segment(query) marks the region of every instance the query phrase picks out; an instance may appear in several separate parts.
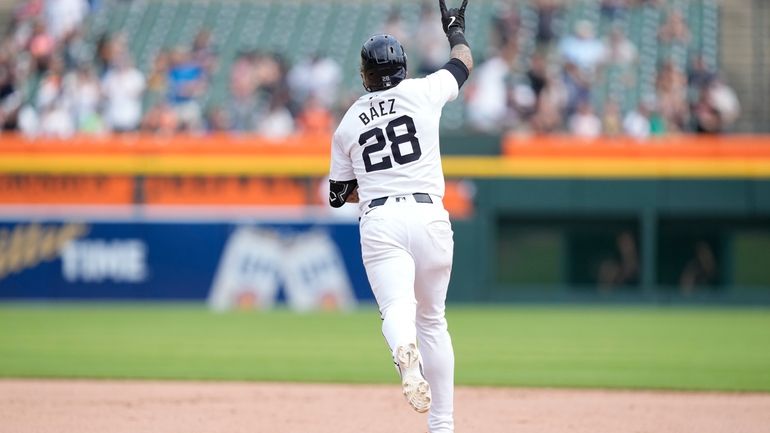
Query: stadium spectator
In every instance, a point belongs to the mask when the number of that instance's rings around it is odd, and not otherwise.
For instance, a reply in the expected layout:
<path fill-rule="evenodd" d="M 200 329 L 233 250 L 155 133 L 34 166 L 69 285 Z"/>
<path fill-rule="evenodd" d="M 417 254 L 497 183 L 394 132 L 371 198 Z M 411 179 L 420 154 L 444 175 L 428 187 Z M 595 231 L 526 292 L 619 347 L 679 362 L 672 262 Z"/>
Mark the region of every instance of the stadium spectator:
<path fill-rule="evenodd" d="M 636 238 L 632 232 L 625 230 L 617 235 L 615 239 L 615 251 L 613 251 L 612 256 L 601 261 L 598 271 L 597 280 L 600 291 L 605 292 L 609 292 L 617 288 L 625 286 L 634 286 L 638 284 L 640 267 L 640 263 Z"/>
<path fill-rule="evenodd" d="M 230 97 L 226 108 L 232 129 L 239 132 L 250 131 L 256 128 L 256 114 L 259 110 L 256 94 L 256 90 L 258 86 L 254 72 L 255 55 L 252 53 L 244 53 L 237 58 L 231 70 L 230 89 Z"/>
<path fill-rule="evenodd" d="M 267 111 L 259 120 L 257 125 L 256 132 L 265 137 L 271 139 L 277 139 L 284 138 L 292 134 L 295 128 L 294 120 L 286 105 L 286 101 L 279 97 L 274 97 L 271 101 L 270 105 Z"/>
<path fill-rule="evenodd" d="M 181 46 L 171 51 L 169 58 L 170 65 L 167 74 L 168 99 L 172 106 L 182 105 L 189 102 L 193 101 L 202 95 L 206 89 L 207 79 L 203 65 L 193 58 L 191 52 L 186 48 Z"/>
<path fill-rule="evenodd" d="M 566 116 L 569 117 L 577 111 L 577 107 L 586 101 L 590 101 L 591 93 L 591 82 L 588 74 L 578 68 L 576 64 L 569 62 L 564 65 L 561 77 L 566 99 L 564 108 Z"/>
<path fill-rule="evenodd" d="M 207 76 L 211 76 L 215 72 L 217 65 L 217 55 L 213 45 L 213 41 L 211 31 L 205 29 L 198 32 L 196 35 L 192 45 L 191 56 L 193 62 L 200 65 Z"/>
<path fill-rule="evenodd" d="M 167 91 L 168 81 L 168 74 L 170 62 L 170 53 L 166 50 L 161 50 L 154 58 L 147 77 L 147 92 L 154 96 L 161 95 L 165 95 Z"/>
<path fill-rule="evenodd" d="M 0 59 L 0 132 L 5 131 L 9 131 L 18 129 L 18 112 L 23 101 L 21 93 L 16 87 L 15 79 L 11 66 Z"/>
<path fill-rule="evenodd" d="M 20 107 L 17 119 L 17 125 L 18 129 L 25 137 L 32 138 L 36 137 L 39 133 L 40 125 L 39 117 L 36 110 L 29 104 L 27 104 Z"/>
<path fill-rule="evenodd" d="M 29 21 L 41 17 L 43 13 L 44 7 L 44 0 L 28 0 L 22 2 L 14 11 L 14 18 L 20 22 Z"/>
<path fill-rule="evenodd" d="M 253 131 L 257 126 L 257 114 L 260 110 L 257 100 L 254 94 L 248 94 L 244 95 L 231 95 L 227 102 L 227 115 L 230 120 L 230 127 L 233 131 L 242 132 Z"/>
<path fill-rule="evenodd" d="M 273 105 L 271 110 L 271 104 L 283 103 L 285 109 L 289 98 L 290 92 L 288 87 L 286 67 L 281 59 L 275 55 L 252 52 L 240 54 L 232 69 L 230 85 L 231 98 L 228 103 L 227 110 L 233 129 L 237 131 L 252 131 L 262 128 L 267 128 L 262 117 L 270 113 L 275 116 L 284 112 Z M 282 131 L 283 125 L 276 128 Z M 278 119 L 283 120 L 279 115 Z"/>
<path fill-rule="evenodd" d="M 421 75 L 426 75 L 437 71 L 446 61 L 449 56 L 449 49 L 446 43 L 446 37 L 442 27 L 440 18 L 436 9 L 434 2 L 422 2 L 420 18 L 415 33 L 411 36 L 414 42 L 414 48 L 415 56 L 418 60 L 417 72 Z"/>
<path fill-rule="evenodd" d="M 535 5 L 536 13 L 538 18 L 536 34 L 536 40 L 541 49 L 549 49 L 552 43 L 556 38 L 558 33 L 556 29 L 556 24 L 561 13 L 561 6 L 557 0 L 536 0 Z"/>
<path fill-rule="evenodd" d="M 604 135 L 613 137 L 623 134 L 623 125 L 622 114 L 620 106 L 616 100 L 612 99 L 607 101 L 604 107 L 602 118 L 602 129 Z"/>
<path fill-rule="evenodd" d="M 614 26 L 610 32 L 606 46 L 607 46 L 605 61 L 606 63 L 624 68 L 629 68 L 637 61 L 638 55 L 638 51 L 635 45 L 627 38 L 621 26 Z"/>
<path fill-rule="evenodd" d="M 695 128 L 696 132 L 709 134 L 713 133 L 717 133 L 721 131 L 722 127 L 720 115 L 716 108 L 710 103 L 708 93 L 704 91 L 700 93 L 700 98 L 693 107 L 693 116 L 695 124 Z"/>
<path fill-rule="evenodd" d="M 547 61 L 543 55 L 539 54 L 535 54 L 531 60 L 530 67 L 527 73 L 527 77 L 535 97 L 539 99 L 542 92 L 546 85 L 547 81 L 548 66 Z"/>
<path fill-rule="evenodd" d="M 659 136 L 663 135 L 667 133 L 667 122 L 665 118 L 661 113 L 661 111 L 656 104 L 652 111 L 650 117 L 650 134 L 653 136 Z"/>
<path fill-rule="evenodd" d="M 318 97 L 313 92 L 305 101 L 302 108 L 297 117 L 297 129 L 302 132 L 315 133 L 331 132 L 334 127 L 334 118 L 331 112 L 324 105 Z"/>
<path fill-rule="evenodd" d="M 517 44 L 517 38 L 521 23 L 521 19 L 515 7 L 511 5 L 506 5 L 492 19 L 492 48 L 504 50 L 508 49 Z"/>
<path fill-rule="evenodd" d="M 46 22 L 52 36 L 57 40 L 63 38 L 82 23 L 89 10 L 89 6 L 87 0 L 45 0 L 45 12 Z"/>
<path fill-rule="evenodd" d="M 568 123 L 569 132 L 574 135 L 585 138 L 594 138 L 600 136 L 602 133 L 602 123 L 598 116 L 597 117 L 592 106 L 589 101 L 582 101 L 577 107 L 576 112 L 569 118 Z"/>
<path fill-rule="evenodd" d="M 566 92 L 559 77 L 549 74 L 546 78 L 546 83 L 539 95 L 534 115 L 531 117 L 530 121 L 532 130 L 538 133 L 545 133 L 558 132 L 562 126 L 563 112 L 566 101 Z"/>
<path fill-rule="evenodd" d="M 256 91 L 258 84 L 255 72 L 255 66 L 257 57 L 257 53 L 251 52 L 245 52 L 238 55 L 232 65 L 230 75 L 230 91 L 233 96 L 237 98 L 252 94 Z"/>
<path fill-rule="evenodd" d="M 62 91 L 64 68 L 62 60 L 58 57 L 53 57 L 49 64 L 51 65 L 43 76 L 40 81 L 35 102 L 35 106 L 39 111 L 46 107 L 50 107 L 61 95 Z"/>
<path fill-rule="evenodd" d="M 687 101 L 687 81 L 686 77 L 678 67 L 670 61 L 663 64 L 658 73 L 656 84 L 656 99 L 658 109 L 665 123 L 665 129 L 669 132 L 678 132 L 686 130 L 689 120 L 689 109 Z"/>
<path fill-rule="evenodd" d="M 102 36 L 98 42 L 97 47 L 96 65 L 98 74 L 103 75 L 112 64 L 118 59 L 129 56 L 129 52 L 127 46 L 126 36 L 122 33 L 117 33 L 115 34 Z"/>
<path fill-rule="evenodd" d="M 45 72 L 48 68 L 50 59 L 54 53 L 56 45 L 54 38 L 49 34 L 45 25 L 42 21 L 38 21 L 34 26 L 32 33 L 28 41 L 28 49 L 38 72 Z"/>
<path fill-rule="evenodd" d="M 535 112 L 537 108 L 537 97 L 529 83 L 519 82 L 512 86 L 510 97 L 510 104 L 512 109 L 510 122 L 511 121 L 513 126 L 517 128 L 522 128 L 521 124 L 528 121 Z"/>
<path fill-rule="evenodd" d="M 489 133 L 497 132 L 510 125 L 509 94 L 508 80 L 511 74 L 511 68 L 516 56 L 516 51 L 510 47 L 506 48 L 477 67 L 474 72 L 474 76 L 471 84 L 466 92 L 466 110 L 469 126 L 477 131 Z"/>
<path fill-rule="evenodd" d="M 706 60 L 703 56 L 695 56 L 692 61 L 687 71 L 687 77 L 689 88 L 689 98 L 693 105 L 700 99 L 700 92 L 711 84 L 711 82 L 717 78 L 717 73 L 708 67 Z"/>
<path fill-rule="evenodd" d="M 719 112 L 724 126 L 730 125 L 736 121 L 740 113 L 740 103 L 734 90 L 720 78 L 713 80 L 708 88 L 708 98 L 713 107 Z"/>
<path fill-rule="evenodd" d="M 26 134 L 32 136 L 40 135 L 64 138 L 72 135 L 75 131 L 74 121 L 70 113 L 70 108 L 63 94 L 63 84 L 64 64 L 60 58 L 53 56 L 50 61 L 47 70 L 40 80 L 36 95 L 34 99 L 34 105 L 29 104 L 22 110 L 24 118 L 22 123 Z"/>
<path fill-rule="evenodd" d="M 160 135 L 169 135 L 175 133 L 179 130 L 179 122 L 176 113 L 166 100 L 161 100 L 150 108 L 144 116 L 141 123 L 140 128 L 142 132 L 154 133 Z"/>
<path fill-rule="evenodd" d="M 623 120 L 623 130 L 627 136 L 640 140 L 645 140 L 651 135 L 651 124 L 650 119 L 654 102 L 647 100 L 640 103 L 637 108 L 628 112 Z"/>
<path fill-rule="evenodd" d="M 220 106 L 214 106 L 207 111 L 205 119 L 206 132 L 225 132 L 231 130 L 231 122 L 228 111 Z"/>
<path fill-rule="evenodd" d="M 61 42 L 61 50 L 63 59 L 68 70 L 74 69 L 91 61 L 89 49 L 86 42 L 85 43 L 83 32 L 81 28 L 76 28 L 69 32 Z"/>
<path fill-rule="evenodd" d="M 91 133 L 100 133 L 105 131 L 105 125 L 99 112 L 101 99 L 101 91 L 99 81 L 93 69 L 87 65 L 83 65 L 75 71 L 72 71 L 66 74 L 63 81 L 63 94 L 72 110 L 76 126 L 79 131 Z"/>
<path fill-rule="evenodd" d="M 133 66 L 131 60 L 127 57 L 122 57 L 115 60 L 114 64 L 109 68 L 102 79 L 101 87 L 105 97 L 105 119 L 110 129 L 115 132 L 127 132 L 136 130 L 139 126 L 142 118 L 142 98 L 146 84 L 143 74 Z"/>
<path fill-rule="evenodd" d="M 728 86 L 718 79 L 714 79 L 700 90 L 700 97 L 693 110 L 693 115 L 695 123 L 695 131 L 701 133 L 717 133 L 725 131 L 738 117 L 740 110 L 740 105 L 734 91 Z"/>
<path fill-rule="evenodd" d="M 208 78 L 202 65 L 192 58 L 190 51 L 183 47 L 178 47 L 170 53 L 170 65 L 167 75 L 168 101 L 177 113 L 182 129 L 187 130 L 193 130 L 200 129 L 202 125 L 202 110 L 198 100 L 206 91 L 208 83 Z"/>
<path fill-rule="evenodd" d="M 59 97 L 41 108 L 41 113 L 39 124 L 40 132 L 43 136 L 59 138 L 67 138 L 72 136 L 76 131 L 76 126 L 72 117 L 69 112 L 69 108 L 63 98 Z"/>
<path fill-rule="evenodd" d="M 253 65 L 254 69 L 253 71 L 257 86 L 257 90 L 261 97 L 267 100 L 276 95 L 282 95 L 289 92 L 288 79 L 289 69 L 283 58 L 279 54 L 271 53 L 261 54 L 257 53 Z M 306 79 L 311 78 L 310 74 Z"/>
<path fill-rule="evenodd" d="M 682 13 L 678 10 L 672 9 L 668 14 L 665 21 L 659 29 L 658 36 L 661 41 L 665 43 L 677 43 L 688 44 L 691 39 L 691 33 Z"/>
<path fill-rule="evenodd" d="M 288 83 L 292 96 L 293 102 L 299 105 L 303 104 L 311 95 L 315 96 L 322 105 L 328 108 L 333 107 L 336 102 L 340 84 L 342 80 L 342 71 L 337 62 L 330 58 L 317 55 L 313 55 L 296 63 L 290 70 L 288 76 Z"/>
<path fill-rule="evenodd" d="M 591 22 L 583 20 L 577 23 L 575 27 L 574 35 L 570 35 L 561 40 L 559 48 L 560 53 L 566 62 L 572 63 L 576 65 L 584 71 L 592 74 L 601 63 L 607 57 L 607 48 L 604 42 L 596 37 L 594 26 Z"/>
<path fill-rule="evenodd" d="M 708 241 L 704 240 L 700 240 L 693 246 L 693 255 L 686 263 L 680 275 L 679 281 L 681 293 L 689 295 L 693 294 L 697 288 L 712 287 L 716 284 L 718 277 L 718 264 L 714 250 Z"/>

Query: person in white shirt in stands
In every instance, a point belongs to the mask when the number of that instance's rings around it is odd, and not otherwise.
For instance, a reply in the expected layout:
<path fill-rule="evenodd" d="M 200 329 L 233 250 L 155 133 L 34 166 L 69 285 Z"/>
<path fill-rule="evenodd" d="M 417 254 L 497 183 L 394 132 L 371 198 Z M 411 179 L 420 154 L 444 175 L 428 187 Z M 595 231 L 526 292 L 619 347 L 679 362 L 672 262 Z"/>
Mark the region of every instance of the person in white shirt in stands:
<path fill-rule="evenodd" d="M 256 131 L 260 135 L 269 139 L 282 139 L 292 134 L 295 129 L 295 125 L 294 120 L 282 97 L 274 96 L 269 106 L 261 118 L 259 118 Z"/>
<path fill-rule="evenodd" d="M 511 66 L 515 58 L 515 47 L 503 47 L 498 54 L 482 63 L 476 70 L 475 77 L 467 94 L 465 110 L 469 124 L 472 128 L 480 132 L 491 133 L 500 131 L 509 125 L 509 116 L 510 112 L 509 99 L 510 91 L 508 81 L 511 74 Z"/>
<path fill-rule="evenodd" d="M 606 47 L 604 41 L 596 38 L 594 26 L 588 21 L 579 21 L 575 27 L 575 33 L 563 39 L 560 43 L 559 50 L 565 61 L 576 64 L 581 70 L 589 74 L 593 74 L 602 61 L 606 58 Z"/>
<path fill-rule="evenodd" d="M 85 65 L 81 65 L 77 70 L 67 73 L 63 80 L 63 93 L 72 109 L 78 130 L 89 132 L 101 132 L 101 117 L 99 114 L 99 107 L 101 100 L 101 93 L 100 84 L 94 70 L 89 66 Z"/>
<path fill-rule="evenodd" d="M 576 113 L 569 118 L 568 124 L 570 133 L 583 138 L 594 138 L 600 136 L 602 133 L 602 123 L 598 116 L 594 112 L 593 108 L 589 101 L 582 101 L 578 106 Z"/>
<path fill-rule="evenodd" d="M 126 132 L 136 130 L 140 124 L 142 115 L 142 96 L 145 90 L 146 82 L 144 75 L 137 69 L 133 67 L 129 58 L 125 56 L 117 59 L 113 65 L 107 71 L 102 80 L 102 90 L 106 98 L 105 118 L 107 123 L 114 132 Z"/>
<path fill-rule="evenodd" d="M 625 134 L 638 140 L 645 140 L 650 137 L 651 131 L 650 117 L 654 107 L 654 100 L 647 98 L 640 103 L 636 109 L 627 113 L 623 121 L 623 129 Z"/>
<path fill-rule="evenodd" d="M 82 23 L 89 11 L 89 6 L 87 0 L 45 0 L 45 15 L 48 29 L 53 37 L 58 40 L 65 36 Z"/>
<path fill-rule="evenodd" d="M 59 138 L 67 138 L 71 136 L 76 132 L 76 128 L 73 116 L 70 115 L 69 108 L 66 103 L 62 98 L 58 98 L 50 104 L 42 108 L 40 119 L 40 132 L 43 136 Z"/>
<path fill-rule="evenodd" d="M 314 55 L 297 63 L 290 71 L 287 80 L 292 94 L 296 99 L 296 103 L 302 104 L 309 97 L 311 93 L 315 95 L 325 108 L 332 108 L 339 94 L 339 86 L 342 80 L 342 72 L 340 67 L 337 62 L 330 58 L 318 55 Z M 312 80 L 307 78 L 312 76 Z"/>

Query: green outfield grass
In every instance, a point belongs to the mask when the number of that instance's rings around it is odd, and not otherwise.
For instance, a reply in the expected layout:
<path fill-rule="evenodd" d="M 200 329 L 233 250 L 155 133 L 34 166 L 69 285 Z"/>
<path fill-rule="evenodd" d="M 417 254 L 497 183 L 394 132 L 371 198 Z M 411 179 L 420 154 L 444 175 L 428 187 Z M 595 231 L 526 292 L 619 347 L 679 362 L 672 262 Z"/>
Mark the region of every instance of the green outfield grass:
<path fill-rule="evenodd" d="M 199 305 L 72 305 L 0 304 L 0 377 L 72 377 L 288 381 L 369 383 L 396 383 L 396 374 L 381 336 L 379 316 L 372 307 L 348 314 L 296 314 L 281 310 L 264 313 L 212 314 Z M 770 391 L 770 309 L 578 307 L 450 307 L 449 318 L 456 349 L 458 383 L 464 385 L 639 388 Z"/>

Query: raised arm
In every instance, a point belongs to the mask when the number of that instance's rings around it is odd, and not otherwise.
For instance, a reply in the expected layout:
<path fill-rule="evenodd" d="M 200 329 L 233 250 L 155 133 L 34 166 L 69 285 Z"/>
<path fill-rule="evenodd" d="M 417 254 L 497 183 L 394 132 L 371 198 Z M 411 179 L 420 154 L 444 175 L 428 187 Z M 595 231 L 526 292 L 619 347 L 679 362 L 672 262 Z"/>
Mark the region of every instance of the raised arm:
<path fill-rule="evenodd" d="M 445 0 L 438 0 L 442 18 L 442 25 L 450 44 L 451 50 L 450 55 L 451 59 L 457 59 L 466 67 L 468 75 L 473 70 L 473 57 L 469 46 L 464 34 L 465 28 L 465 12 L 468 0 L 464 0 L 460 8 L 455 8 L 447 9 Z"/>

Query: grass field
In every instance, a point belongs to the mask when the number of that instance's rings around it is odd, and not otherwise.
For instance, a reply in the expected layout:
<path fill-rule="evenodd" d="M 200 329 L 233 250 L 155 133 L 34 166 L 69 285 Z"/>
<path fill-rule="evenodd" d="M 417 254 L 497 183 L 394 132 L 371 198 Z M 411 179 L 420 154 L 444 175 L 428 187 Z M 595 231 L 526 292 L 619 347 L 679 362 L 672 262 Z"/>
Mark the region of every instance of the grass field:
<path fill-rule="evenodd" d="M 73 377 L 385 383 L 395 383 L 396 377 L 379 329 L 380 323 L 377 311 L 369 307 L 349 314 L 296 314 L 281 310 L 264 313 L 214 314 L 197 305 L 166 305 L 0 304 L 0 377 Z M 477 307 L 451 306 L 448 316 L 456 350 L 458 385 L 692 389 L 711 390 L 770 391 L 770 309 L 581 307 Z"/>

